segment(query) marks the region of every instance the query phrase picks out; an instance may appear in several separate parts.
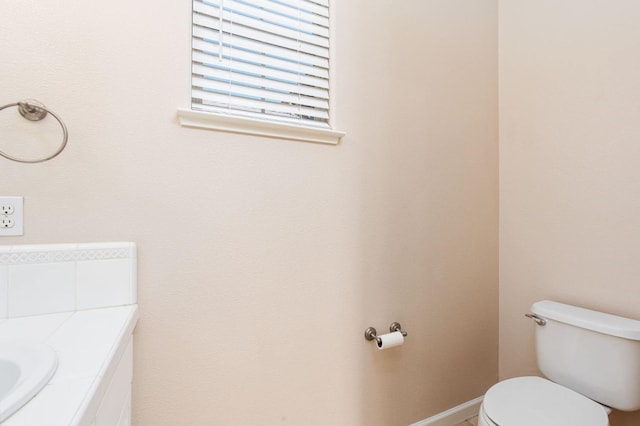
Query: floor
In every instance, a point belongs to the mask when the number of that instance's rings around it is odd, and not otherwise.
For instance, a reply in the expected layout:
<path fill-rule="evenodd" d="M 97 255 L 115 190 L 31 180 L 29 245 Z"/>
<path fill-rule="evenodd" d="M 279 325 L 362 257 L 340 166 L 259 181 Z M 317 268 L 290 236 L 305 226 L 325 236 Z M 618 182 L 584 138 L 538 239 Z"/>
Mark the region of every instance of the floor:
<path fill-rule="evenodd" d="M 476 416 L 456 425 L 454 426 L 477 426 L 478 424 L 478 417 Z"/>

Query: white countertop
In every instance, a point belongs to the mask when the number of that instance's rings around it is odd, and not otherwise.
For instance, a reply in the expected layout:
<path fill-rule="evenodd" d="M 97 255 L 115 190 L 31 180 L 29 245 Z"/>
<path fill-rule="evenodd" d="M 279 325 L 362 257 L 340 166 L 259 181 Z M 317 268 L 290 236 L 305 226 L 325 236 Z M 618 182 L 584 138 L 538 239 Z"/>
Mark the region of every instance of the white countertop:
<path fill-rule="evenodd" d="M 0 319 L 0 338 L 19 338 L 45 342 L 54 349 L 58 357 L 58 367 L 54 376 L 47 386 L 29 402 L 13 415 L 3 422 L 2 426 L 71 425 L 84 424 L 96 414 L 97 405 L 105 391 L 132 333 L 138 318 L 137 305 L 123 306 L 4 319 Z"/>

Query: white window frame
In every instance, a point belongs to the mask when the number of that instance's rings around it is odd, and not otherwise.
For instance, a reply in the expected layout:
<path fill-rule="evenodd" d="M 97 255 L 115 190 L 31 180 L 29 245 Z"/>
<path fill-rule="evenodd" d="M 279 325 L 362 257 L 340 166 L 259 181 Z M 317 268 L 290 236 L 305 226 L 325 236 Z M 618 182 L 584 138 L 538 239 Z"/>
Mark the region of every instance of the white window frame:
<path fill-rule="evenodd" d="M 345 133 L 332 128 L 335 105 L 335 98 L 333 88 L 335 80 L 335 70 L 334 61 L 331 61 L 329 72 L 329 109 L 330 115 L 328 123 L 317 125 L 310 123 L 291 123 L 270 118 L 266 115 L 262 117 L 255 117 L 243 116 L 232 112 L 218 111 L 205 111 L 188 108 L 178 108 L 177 114 L 180 125 L 187 127 L 276 138 L 297 141 L 331 144 L 338 144 Z M 329 51 L 334 53 L 334 25 L 330 25 Z M 335 23 L 333 0 L 329 4 L 331 12 L 329 24 Z"/>

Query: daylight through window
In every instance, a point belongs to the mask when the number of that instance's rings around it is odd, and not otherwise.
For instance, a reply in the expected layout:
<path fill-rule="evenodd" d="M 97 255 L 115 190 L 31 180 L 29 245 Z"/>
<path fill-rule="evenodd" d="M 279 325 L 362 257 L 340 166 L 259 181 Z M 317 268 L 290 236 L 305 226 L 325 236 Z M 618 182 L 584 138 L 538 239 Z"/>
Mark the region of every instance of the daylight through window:
<path fill-rule="evenodd" d="M 328 127 L 329 115 L 329 0 L 193 0 L 192 70 L 192 109 L 318 127 Z"/>

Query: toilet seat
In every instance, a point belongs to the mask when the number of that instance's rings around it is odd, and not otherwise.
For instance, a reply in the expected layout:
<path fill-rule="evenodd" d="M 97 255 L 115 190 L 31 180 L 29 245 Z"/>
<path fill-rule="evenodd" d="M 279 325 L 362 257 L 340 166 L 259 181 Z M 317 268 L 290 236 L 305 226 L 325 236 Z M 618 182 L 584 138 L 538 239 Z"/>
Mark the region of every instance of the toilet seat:
<path fill-rule="evenodd" d="M 499 382 L 488 390 L 482 404 L 486 415 L 492 422 L 499 426 L 609 426 L 608 416 L 604 407 L 599 404 L 572 390 L 540 377 L 520 377 Z"/>

